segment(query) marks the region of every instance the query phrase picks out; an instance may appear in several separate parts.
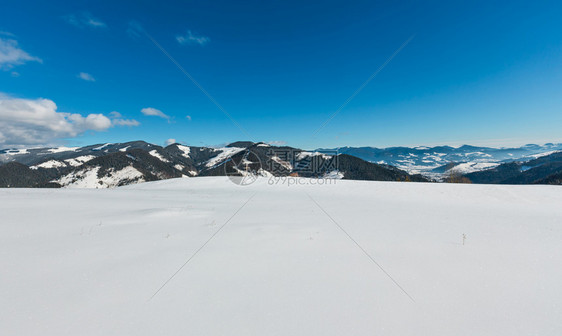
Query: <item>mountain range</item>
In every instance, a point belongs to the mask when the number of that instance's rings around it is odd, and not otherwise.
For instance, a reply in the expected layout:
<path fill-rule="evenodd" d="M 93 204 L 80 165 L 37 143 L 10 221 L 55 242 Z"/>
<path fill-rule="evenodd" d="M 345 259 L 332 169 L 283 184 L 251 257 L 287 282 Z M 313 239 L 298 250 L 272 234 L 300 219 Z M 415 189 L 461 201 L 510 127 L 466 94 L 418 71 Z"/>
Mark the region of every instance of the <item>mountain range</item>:
<path fill-rule="evenodd" d="M 123 143 L 110 143 L 81 147 L 68 147 L 0 150 L 0 187 L 74 187 L 97 188 L 113 187 L 142 182 L 182 177 L 209 176 L 291 176 L 364 180 L 397 181 L 430 181 L 421 175 L 410 174 L 395 167 L 368 162 L 348 154 L 311 152 L 287 146 L 272 146 L 264 143 L 236 142 L 221 148 L 186 146 L 177 143 L 164 147 L 140 141 Z"/>
<path fill-rule="evenodd" d="M 266 176 L 273 177 L 290 176 L 361 180 L 428 182 L 432 181 L 523 184 L 535 183 L 562 184 L 562 144 L 528 145 L 515 148 L 502 148 L 480 147 L 466 145 L 457 148 L 448 146 L 426 147 L 392 147 L 388 148 L 362 147 L 323 148 L 311 151 L 285 146 L 276 146 L 246 141 L 239 141 L 220 148 L 189 146 L 176 143 L 164 147 L 142 141 L 123 143 L 110 143 L 79 147 L 66 147 L 0 150 L 0 187 L 70 187 L 103 188 L 172 178 L 204 176 Z M 451 180 L 450 176 L 463 177 Z"/>
<path fill-rule="evenodd" d="M 501 164 L 496 167 L 482 171 L 465 174 L 465 177 L 474 183 L 501 184 L 562 184 L 562 152 L 556 152 L 551 154 L 538 157 L 534 159 L 526 161 L 515 161 Z"/>
<path fill-rule="evenodd" d="M 499 148 L 464 145 L 459 147 L 443 146 L 428 147 L 424 146 L 412 147 L 391 147 L 387 148 L 365 147 L 344 147 L 328 149 L 318 149 L 319 152 L 328 151 L 333 151 L 354 156 L 370 162 L 394 166 L 411 174 L 421 174 L 435 180 L 441 180 L 449 174 L 453 173 L 462 175 L 494 168 L 504 163 L 529 161 L 547 155 L 562 151 L 562 143 L 548 143 L 543 145 L 529 144 L 519 147 Z"/>

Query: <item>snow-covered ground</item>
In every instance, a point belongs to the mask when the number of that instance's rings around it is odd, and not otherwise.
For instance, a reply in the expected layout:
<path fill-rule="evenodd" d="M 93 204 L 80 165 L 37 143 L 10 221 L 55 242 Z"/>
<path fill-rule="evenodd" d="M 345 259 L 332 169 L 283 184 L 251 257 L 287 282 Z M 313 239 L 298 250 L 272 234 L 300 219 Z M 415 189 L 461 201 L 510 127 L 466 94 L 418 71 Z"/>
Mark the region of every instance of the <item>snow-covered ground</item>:
<path fill-rule="evenodd" d="M 561 335 L 562 320 L 562 188 L 555 186 L 518 186 L 339 181 L 321 185 L 309 183 L 268 185 L 266 178 L 246 187 L 237 186 L 224 177 L 167 180 L 112 189 L 0 189 L 0 335 L 416 335 Z M 388 276 L 336 225 L 340 225 L 392 278 Z M 199 248 L 198 254 L 185 264 Z M 169 281 L 151 300 L 155 292 Z M 398 285 L 413 298 L 413 302 Z"/>

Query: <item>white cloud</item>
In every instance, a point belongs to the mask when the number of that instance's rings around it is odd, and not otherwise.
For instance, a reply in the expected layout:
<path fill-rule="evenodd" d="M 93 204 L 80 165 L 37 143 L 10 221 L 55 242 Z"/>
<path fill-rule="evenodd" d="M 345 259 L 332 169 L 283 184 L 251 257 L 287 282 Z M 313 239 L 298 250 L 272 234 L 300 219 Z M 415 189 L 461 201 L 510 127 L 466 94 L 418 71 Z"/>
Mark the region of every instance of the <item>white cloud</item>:
<path fill-rule="evenodd" d="M 187 120 L 191 121 L 192 119 L 193 118 L 189 115 L 187 115 L 186 118 Z"/>
<path fill-rule="evenodd" d="M 132 119 L 122 119 L 122 114 L 116 111 L 109 112 L 109 116 L 112 120 L 112 125 L 117 126 L 128 126 L 130 127 L 135 126 L 139 126 L 140 124 L 141 123 L 136 120 Z"/>
<path fill-rule="evenodd" d="M 112 124 L 118 126 L 131 126 L 129 127 L 135 126 L 139 126 L 140 124 L 141 123 L 136 120 L 132 119 L 114 119 L 113 121 L 112 119 Z"/>
<path fill-rule="evenodd" d="M 75 137 L 87 131 L 104 131 L 115 125 L 120 125 L 125 123 L 112 121 L 103 114 L 91 114 L 84 116 L 77 114 L 58 112 L 56 104 L 51 100 L 42 98 L 33 100 L 8 97 L 0 94 L 0 147 L 13 147 L 47 145 L 58 142 L 62 139 Z"/>
<path fill-rule="evenodd" d="M 90 74 L 82 72 L 80 72 L 77 77 L 86 81 L 88 81 L 95 82 L 95 78 Z"/>
<path fill-rule="evenodd" d="M 121 113 L 120 113 L 116 111 L 113 111 L 109 113 L 109 116 L 112 118 L 120 118 L 122 117 Z"/>
<path fill-rule="evenodd" d="M 30 55 L 19 47 L 17 41 L 13 39 L 0 37 L 0 69 L 10 69 L 14 66 L 23 64 L 26 62 L 33 61 L 37 62 L 42 63 L 42 59 Z"/>
<path fill-rule="evenodd" d="M 106 27 L 106 24 L 103 22 L 94 18 L 90 18 L 92 17 L 88 18 L 86 24 L 93 27 Z"/>
<path fill-rule="evenodd" d="M 166 140 L 166 144 L 167 146 L 172 144 L 176 143 L 176 139 L 171 138 Z"/>
<path fill-rule="evenodd" d="M 189 30 L 188 30 L 186 34 L 187 35 L 178 35 L 176 36 L 176 40 L 182 45 L 194 45 L 192 44 L 204 45 L 210 42 L 210 38 L 205 36 L 200 36 L 196 35 Z"/>
<path fill-rule="evenodd" d="M 107 27 L 106 23 L 94 17 L 88 12 L 82 12 L 75 14 L 70 14 L 63 17 L 64 20 L 68 23 L 81 28 L 87 27 L 96 28 L 105 28 Z"/>
<path fill-rule="evenodd" d="M 147 116 L 157 116 L 165 119 L 170 120 L 170 117 L 159 110 L 151 107 L 149 107 L 141 109 L 141 113 Z"/>
<path fill-rule="evenodd" d="M 112 123 L 110 119 L 102 114 L 90 114 L 85 117 L 79 114 L 68 114 L 67 119 L 71 121 L 76 128 L 75 128 L 78 132 L 82 132 L 88 130 L 103 131 L 111 127 Z"/>

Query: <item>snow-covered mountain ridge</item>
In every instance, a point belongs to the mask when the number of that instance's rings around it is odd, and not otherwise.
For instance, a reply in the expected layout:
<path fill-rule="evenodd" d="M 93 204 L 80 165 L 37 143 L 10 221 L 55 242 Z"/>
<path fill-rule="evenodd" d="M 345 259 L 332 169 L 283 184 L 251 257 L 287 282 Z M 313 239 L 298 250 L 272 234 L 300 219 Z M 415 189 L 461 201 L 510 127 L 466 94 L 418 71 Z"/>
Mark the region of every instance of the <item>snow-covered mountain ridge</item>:
<path fill-rule="evenodd" d="M 493 168 L 503 163 L 518 161 L 529 161 L 537 158 L 555 153 L 562 150 L 562 143 L 549 143 L 542 145 L 530 144 L 519 147 L 505 148 L 497 148 L 465 145 L 460 147 L 442 146 L 428 147 L 424 146 L 414 147 L 391 147 L 387 148 L 365 147 L 343 147 L 331 149 L 321 149 L 317 151 L 335 151 L 355 156 L 367 161 L 395 166 L 412 174 L 421 174 L 436 179 L 440 179 L 445 175 L 452 172 L 460 174 L 466 174 Z"/>
<path fill-rule="evenodd" d="M 123 143 L 105 143 L 82 147 L 68 147 L 0 150 L 0 187 L 41 187 L 102 188 L 180 177 L 209 176 L 289 176 L 390 181 L 440 181 L 444 179 L 451 182 L 450 176 L 464 176 L 464 180 L 476 183 L 537 183 L 560 184 L 562 180 L 562 144 L 528 145 L 517 148 L 498 148 L 463 146 L 456 148 L 447 146 L 433 147 L 397 147 L 382 149 L 370 147 L 356 148 L 346 147 L 335 150 L 323 149 L 308 151 L 296 148 L 241 141 L 219 148 L 190 146 L 174 144 L 164 147 L 140 141 Z"/>
<path fill-rule="evenodd" d="M 398 181 L 426 181 L 424 177 L 411 175 L 393 167 L 370 163 L 348 155 L 329 155 L 324 153 L 304 151 L 300 149 L 283 146 L 271 146 L 264 143 L 238 142 L 221 148 L 199 147 L 174 144 L 164 147 L 140 141 L 124 143 L 108 143 L 82 147 L 71 147 L 6 150 L 0 152 L 0 187 L 43 187 L 100 188 L 113 187 L 136 183 L 180 177 L 209 176 L 222 176 L 226 175 L 243 176 L 250 174 L 264 176 L 289 176 Z"/>

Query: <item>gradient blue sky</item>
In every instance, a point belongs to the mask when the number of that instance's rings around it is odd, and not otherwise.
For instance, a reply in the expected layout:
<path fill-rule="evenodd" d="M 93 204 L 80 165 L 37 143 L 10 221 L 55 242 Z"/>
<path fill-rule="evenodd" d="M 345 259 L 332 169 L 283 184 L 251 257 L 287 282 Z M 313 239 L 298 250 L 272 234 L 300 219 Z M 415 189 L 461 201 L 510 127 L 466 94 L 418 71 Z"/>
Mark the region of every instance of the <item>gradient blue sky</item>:
<path fill-rule="evenodd" d="M 3 63 L 0 47 L 0 92 L 4 99 L 21 98 L 27 100 L 45 98 L 56 103 L 58 112 L 82 115 L 120 113 L 124 119 L 139 121 L 138 126 L 83 127 L 69 133 L 55 133 L 50 141 L 74 145 L 108 142 L 121 142 L 140 139 L 159 144 L 170 138 L 189 145 L 215 145 L 249 138 L 141 32 L 148 32 L 256 141 L 273 141 L 303 148 L 347 146 L 396 146 L 400 145 L 467 144 L 503 146 L 562 141 L 562 3 L 558 1 L 239 1 L 4 1 L 0 15 L 0 39 L 17 42 L 17 48 L 32 58 Z M 333 113 L 409 38 L 416 35 L 361 92 L 317 134 L 312 134 Z M 158 109 L 170 119 L 144 115 L 141 110 L 148 107 Z M 6 119 L 0 126 L 9 127 L 13 121 Z"/>

